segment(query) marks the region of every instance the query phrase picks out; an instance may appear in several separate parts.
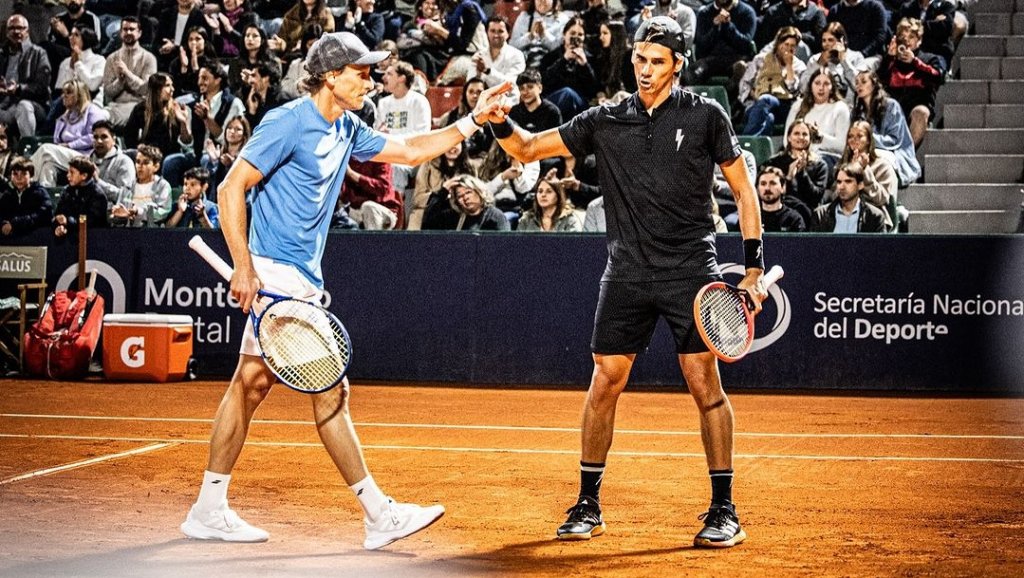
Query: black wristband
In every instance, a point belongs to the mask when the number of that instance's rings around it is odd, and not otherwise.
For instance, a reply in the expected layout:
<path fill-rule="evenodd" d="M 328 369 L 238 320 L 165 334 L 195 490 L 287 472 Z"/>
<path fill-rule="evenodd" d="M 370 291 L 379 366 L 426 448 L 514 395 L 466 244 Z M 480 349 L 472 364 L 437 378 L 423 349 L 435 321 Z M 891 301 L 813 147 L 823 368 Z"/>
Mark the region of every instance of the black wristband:
<path fill-rule="evenodd" d="M 487 123 L 478 123 L 476 119 L 472 112 L 469 115 L 473 122 L 477 127 L 483 128 Z"/>
<path fill-rule="evenodd" d="M 505 122 L 501 123 L 488 122 L 488 124 L 494 137 L 498 139 L 502 139 L 510 137 L 514 132 L 515 124 L 510 118 L 506 117 Z"/>
<path fill-rule="evenodd" d="M 745 268 L 750 269 L 752 268 L 764 270 L 763 244 L 761 239 L 744 239 L 743 241 Z"/>

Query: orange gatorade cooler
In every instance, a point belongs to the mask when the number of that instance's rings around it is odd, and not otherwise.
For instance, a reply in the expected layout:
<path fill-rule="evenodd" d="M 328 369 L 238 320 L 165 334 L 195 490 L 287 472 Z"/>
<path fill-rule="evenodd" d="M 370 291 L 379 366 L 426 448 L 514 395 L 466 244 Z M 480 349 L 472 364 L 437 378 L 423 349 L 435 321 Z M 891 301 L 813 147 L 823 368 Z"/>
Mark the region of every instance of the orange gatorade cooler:
<path fill-rule="evenodd" d="M 109 314 L 104 316 L 103 339 L 103 366 L 105 376 L 110 379 L 163 382 L 182 379 L 187 373 L 193 347 L 193 318 L 187 315 L 143 314 Z"/>

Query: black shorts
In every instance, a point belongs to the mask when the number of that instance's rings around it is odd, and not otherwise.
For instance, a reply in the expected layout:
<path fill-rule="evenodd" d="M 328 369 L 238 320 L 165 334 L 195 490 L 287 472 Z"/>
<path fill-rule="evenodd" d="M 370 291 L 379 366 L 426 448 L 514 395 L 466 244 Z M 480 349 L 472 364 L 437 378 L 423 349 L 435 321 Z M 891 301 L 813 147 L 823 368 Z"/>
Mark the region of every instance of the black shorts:
<path fill-rule="evenodd" d="M 647 347 L 653 334 L 659 317 L 664 317 L 672 331 L 678 353 L 696 353 L 708 351 L 694 324 L 693 305 L 697 292 L 709 282 L 721 279 L 717 275 L 655 282 L 632 282 L 602 281 L 591 345 L 592 352 L 596 354 L 629 354 L 638 353 Z"/>

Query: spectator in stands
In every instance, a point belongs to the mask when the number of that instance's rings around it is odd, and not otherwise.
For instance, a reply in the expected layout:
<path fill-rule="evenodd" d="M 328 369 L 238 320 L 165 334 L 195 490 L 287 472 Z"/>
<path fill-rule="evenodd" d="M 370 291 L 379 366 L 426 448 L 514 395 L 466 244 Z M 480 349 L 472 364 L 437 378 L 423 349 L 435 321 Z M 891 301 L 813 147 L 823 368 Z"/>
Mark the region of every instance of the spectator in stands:
<path fill-rule="evenodd" d="M 889 33 L 889 13 L 882 3 L 877 0 L 839 0 L 829 11 L 827 18 L 828 22 L 840 22 L 848 35 L 847 48 L 860 52 L 864 57 L 879 56 L 884 53 Z"/>
<path fill-rule="evenodd" d="M 583 223 L 567 196 L 560 182 L 548 180 L 540 180 L 537 184 L 536 191 L 531 208 L 525 211 L 519 221 L 517 230 L 527 232 L 583 232 Z"/>
<path fill-rule="evenodd" d="M 171 62 L 169 70 L 176 89 L 176 95 L 195 94 L 199 92 L 198 81 L 199 71 L 205 62 L 216 59 L 216 55 L 209 40 L 207 33 L 203 28 L 195 27 L 186 32 L 186 45 L 179 48 L 179 55 Z"/>
<path fill-rule="evenodd" d="M 163 156 L 159 149 L 142 143 L 136 152 L 136 157 L 134 161 L 136 180 L 132 187 L 123 191 L 112 208 L 110 221 L 113 226 L 132 227 L 156 227 L 167 217 L 171 207 L 171 185 L 158 174 Z"/>
<path fill-rule="evenodd" d="M 311 23 L 304 30 L 299 55 L 291 60 L 281 83 L 281 90 L 282 98 L 289 100 L 297 98 L 304 93 L 300 82 L 305 73 L 304 66 L 307 53 L 312 44 L 323 35 L 323 27 L 316 23 Z"/>
<path fill-rule="evenodd" d="M 636 90 L 636 85 L 625 26 L 621 21 L 613 20 L 601 25 L 599 38 L 600 42 L 598 51 L 594 54 L 593 63 L 593 68 L 599 84 L 599 89 L 596 98 L 597 102 L 601 103 L 621 92 L 632 92 Z"/>
<path fill-rule="evenodd" d="M 444 28 L 447 33 L 442 50 L 442 58 L 434 63 L 428 63 L 428 69 L 421 69 L 428 77 L 439 85 L 459 84 L 464 80 L 472 66 L 471 56 L 477 52 L 487 49 L 488 44 L 484 22 L 487 18 L 477 0 L 441 0 L 440 6 Z"/>
<path fill-rule="evenodd" d="M 923 24 L 923 36 L 921 40 L 921 50 L 927 53 L 938 55 L 943 59 L 943 70 L 949 70 L 955 50 L 955 42 L 965 31 L 963 23 L 959 23 L 956 14 L 956 4 L 950 0 L 907 0 L 900 8 L 894 19 L 900 21 L 905 18 L 910 19 L 919 19 Z"/>
<path fill-rule="evenodd" d="M 468 175 L 460 175 L 445 184 L 446 200 L 438 200 L 434 204 L 435 208 L 443 203 L 449 203 L 454 212 L 453 216 L 446 212 L 432 210 L 428 205 L 423 220 L 423 229 L 437 229 L 463 231 L 510 231 L 510 225 L 504 214 L 494 206 L 494 199 L 487 191 L 483 182 L 476 177 Z"/>
<path fill-rule="evenodd" d="M 107 214 L 107 197 L 96 187 L 95 180 L 96 167 L 86 156 L 78 156 L 70 160 L 67 172 L 67 184 L 62 191 L 54 213 L 52 224 L 55 236 L 59 238 L 77 233 L 80 215 L 87 215 L 89 228 L 104 228 L 108 227 Z"/>
<path fill-rule="evenodd" d="M 575 207 L 585 207 L 597 197 L 601 195 L 595 155 L 589 154 L 582 158 L 568 157 L 565 163 L 564 174 L 559 181 L 564 189 L 569 200 Z M 548 180 L 557 179 L 557 165 L 553 174 L 551 167 L 545 175 Z"/>
<path fill-rule="evenodd" d="M 563 46 L 548 53 L 541 62 L 544 96 L 559 108 L 562 118 L 567 120 L 572 118 L 587 107 L 590 100 L 596 97 L 600 86 L 590 61 L 591 57 L 584 46 L 584 31 L 583 20 L 579 17 L 572 17 L 563 30 Z"/>
<path fill-rule="evenodd" d="M 92 130 L 93 140 L 93 149 L 90 159 L 97 167 L 95 179 L 97 187 L 108 198 L 108 206 L 112 205 L 124 191 L 130 191 L 134 185 L 136 177 L 134 167 L 134 162 L 128 155 L 121 151 L 116 142 L 112 124 L 107 120 L 101 120 L 93 124 Z"/>
<path fill-rule="evenodd" d="M 739 95 L 740 101 L 747 107 L 746 122 L 741 134 L 757 136 L 771 136 L 776 118 L 785 118 L 799 92 L 799 78 L 806 65 L 795 56 L 796 47 L 800 41 L 800 31 L 793 27 L 784 27 L 779 30 L 775 37 L 773 49 L 767 53 L 757 54 L 748 66 L 740 82 Z"/>
<path fill-rule="evenodd" d="M 102 85 L 105 70 L 106 60 L 103 56 L 94 53 L 93 49 L 98 41 L 92 28 L 77 26 L 71 32 L 69 37 L 70 45 L 70 55 L 61 62 L 58 70 L 55 88 L 63 86 L 66 81 L 73 79 L 80 80 L 85 83 L 89 90 L 91 95 L 95 97 Z M 57 115 L 61 114 L 63 109 Z"/>
<path fill-rule="evenodd" d="M 754 36 L 756 31 L 757 19 L 755 12 L 748 4 L 739 0 L 714 0 L 697 11 L 696 35 L 694 40 L 695 62 L 685 70 L 687 85 L 703 85 L 713 76 L 735 77 L 734 66 L 752 59 L 755 54 Z M 730 93 L 735 94 L 735 81 L 730 86 Z"/>
<path fill-rule="evenodd" d="M 107 57 L 102 83 L 105 104 L 110 114 L 112 124 L 116 127 L 120 128 L 125 126 L 133 109 L 145 100 L 147 92 L 147 83 L 151 75 L 157 71 L 156 56 L 138 44 L 141 30 L 138 18 L 129 16 L 122 19 L 120 30 L 122 46 Z"/>
<path fill-rule="evenodd" d="M 644 0 L 640 10 L 637 14 L 629 17 L 626 23 L 626 36 L 631 39 L 641 23 L 655 16 L 665 16 L 676 20 L 681 27 L 686 46 L 693 46 L 696 32 L 696 14 L 693 8 L 679 0 Z"/>
<path fill-rule="evenodd" d="M 400 61 L 389 66 L 384 76 L 384 89 L 390 94 L 379 101 L 377 127 L 380 131 L 395 135 L 415 134 L 428 132 L 431 128 L 432 118 L 429 102 L 424 95 L 410 89 L 414 81 L 415 73 L 412 66 L 408 63 Z M 395 190 L 403 196 L 405 206 L 412 205 L 410 194 L 410 184 L 415 175 L 415 168 L 404 165 L 394 165 L 392 177 Z"/>
<path fill-rule="evenodd" d="M 369 161 L 361 162 L 351 158 L 347 167 L 339 202 L 348 204 L 348 215 L 364 230 L 388 230 L 401 228 L 404 218 L 403 198 L 392 187 L 392 164 Z"/>
<path fill-rule="evenodd" d="M 485 184 L 486 189 L 494 198 L 496 207 L 504 213 L 511 224 L 517 222 L 525 200 L 534 189 L 540 175 L 540 164 L 537 160 L 524 164 L 508 155 L 495 141 L 492 144 L 479 168 L 478 175 Z"/>
<path fill-rule="evenodd" d="M 442 155 L 422 165 L 416 176 L 413 200 L 412 204 L 406 204 L 408 215 L 407 226 L 408 230 L 418 230 L 424 227 L 424 215 L 426 208 L 434 202 L 442 201 L 437 208 L 439 214 L 447 211 L 454 212 L 453 208 L 448 203 L 449 189 L 455 178 L 461 175 L 476 175 L 477 171 L 470 163 L 462 143 L 458 143 Z"/>
<path fill-rule="evenodd" d="M 209 182 L 209 173 L 205 168 L 194 167 L 185 172 L 182 192 L 167 220 L 167 227 L 195 228 L 214 229 L 219 228 L 219 211 L 216 204 L 206 198 Z"/>
<path fill-rule="evenodd" d="M 563 118 L 559 109 L 555 104 L 542 97 L 544 87 L 541 73 L 536 69 L 528 68 L 517 78 L 516 82 L 520 95 L 520 102 L 512 107 L 509 112 L 509 116 L 514 122 L 532 132 L 538 132 L 559 126 L 563 123 Z"/>
<path fill-rule="evenodd" d="M 821 52 L 815 54 L 808 60 L 807 67 L 800 80 L 801 92 L 806 95 L 809 86 L 811 77 L 819 70 L 826 70 L 837 90 L 848 105 L 853 105 L 855 98 L 854 86 L 856 73 L 864 64 L 864 58 L 862 54 L 856 51 L 848 49 L 846 45 L 846 33 L 841 22 L 830 22 L 821 36 Z"/>
<path fill-rule="evenodd" d="M 811 77 L 808 90 L 796 102 L 791 108 L 786 123 L 786 135 L 795 120 L 802 119 L 810 130 L 810 147 L 813 152 L 823 157 L 830 167 L 834 166 L 837 159 L 842 155 L 845 144 L 845 137 L 849 128 L 851 111 L 846 103 L 840 96 L 831 76 L 826 69 L 820 69 Z"/>
<path fill-rule="evenodd" d="M 124 136 L 126 148 L 135 149 L 141 143 L 153 145 L 160 149 L 165 159 L 168 155 L 180 153 L 182 148 L 182 139 L 187 136 L 187 142 L 192 143 L 189 112 L 187 108 L 173 99 L 173 82 L 168 74 L 159 72 L 151 75 L 147 83 L 147 95 L 145 100 L 135 106 L 127 123 Z"/>
<path fill-rule="evenodd" d="M 250 83 L 250 76 L 259 65 L 264 65 L 272 78 L 272 82 L 276 85 L 282 76 L 281 63 L 270 51 L 267 38 L 264 32 L 257 24 L 245 25 L 243 32 L 243 51 L 229 63 L 228 86 L 234 94 L 241 95 Z M 308 50 L 304 42 L 303 51 Z"/>
<path fill-rule="evenodd" d="M 896 33 L 892 39 L 878 69 L 878 74 L 887 91 L 900 105 L 908 124 L 915 148 L 919 148 L 925 137 L 929 122 L 934 115 L 935 102 L 938 89 L 944 80 L 946 71 L 942 57 L 920 50 L 924 27 L 921 21 L 916 19 L 902 19 L 897 26 Z"/>
<path fill-rule="evenodd" d="M 481 78 L 485 83 L 487 87 L 495 86 L 507 81 L 514 85 L 517 77 L 525 70 L 525 57 L 519 49 L 507 43 L 509 36 L 509 24 L 502 16 L 494 16 L 487 20 L 486 27 L 488 43 L 488 49 L 479 51 L 472 56 L 473 65 L 469 73 L 469 78 Z M 514 87 L 508 94 L 507 98 L 511 99 L 513 103 L 518 101 L 518 90 Z"/>
<path fill-rule="evenodd" d="M 93 150 L 93 140 L 92 127 L 95 122 L 109 118 L 107 111 L 93 103 L 90 97 L 88 88 L 83 81 L 69 80 L 63 86 L 62 95 L 65 112 L 57 120 L 52 142 L 42 144 L 32 156 L 32 162 L 39 170 L 39 181 L 45 187 L 53 187 L 57 185 L 57 173 L 66 170 L 71 159 L 84 155 L 89 156 Z"/>
<path fill-rule="evenodd" d="M 368 47 L 376 47 L 385 37 L 385 20 L 382 14 L 375 12 L 375 0 L 349 0 L 349 7 L 342 20 L 339 30 L 351 32 L 357 36 Z"/>
<path fill-rule="evenodd" d="M 441 20 L 441 15 L 437 0 L 418 0 L 415 4 L 415 15 L 403 28 L 396 43 L 399 50 L 400 59 L 412 62 L 416 57 L 416 53 L 421 50 L 432 52 L 437 59 L 443 59 L 442 49 L 447 33 Z"/>
<path fill-rule="evenodd" d="M 211 40 L 217 54 L 222 60 L 238 56 L 243 51 L 244 43 L 243 33 L 248 25 L 260 25 L 260 17 L 250 9 L 247 0 L 222 0 L 221 6 L 214 5 L 214 11 L 203 13 L 211 33 Z"/>
<path fill-rule="evenodd" d="M 820 204 L 828 188 L 830 171 L 829 166 L 811 147 L 811 129 L 805 121 L 797 119 L 788 128 L 786 138 L 786 148 L 766 161 L 765 166 L 777 167 L 783 174 L 788 193 L 785 201 L 805 217 L 805 223 L 809 218 L 809 211 Z M 801 208 L 797 202 L 806 206 Z"/>
<path fill-rule="evenodd" d="M 0 238 L 7 238 L 26 234 L 38 228 L 46 227 L 53 219 L 53 205 L 48 191 L 32 178 L 34 174 L 34 167 L 30 161 L 23 157 L 14 157 L 9 164 L 10 181 L 0 176 Z"/>
<path fill-rule="evenodd" d="M 5 123 L 0 122 L 0 178 L 10 178 L 11 167 L 13 160 L 18 157 L 17 151 L 18 147 L 17 139 L 14 130 Z"/>
<path fill-rule="evenodd" d="M 917 180 L 921 173 L 920 165 L 916 157 L 914 143 L 899 103 L 888 96 L 875 72 L 863 71 L 856 76 L 855 87 L 857 98 L 851 117 L 854 120 L 866 120 L 872 128 L 875 147 L 883 151 L 892 158 L 892 163 L 899 181 L 900 188 L 905 188 Z"/>
<path fill-rule="evenodd" d="M 885 222 L 888 227 L 892 227 L 892 220 L 888 208 L 895 203 L 898 190 L 898 176 L 893 166 L 891 156 L 880 154 L 872 137 L 872 127 L 865 121 L 854 121 L 851 125 L 847 140 L 847 147 L 839 164 L 855 163 L 861 167 L 864 174 L 862 191 L 865 199 L 885 212 Z M 827 200 L 831 200 L 832 194 L 826 194 Z"/>
<path fill-rule="evenodd" d="M 611 15 L 608 6 L 607 0 L 586 0 L 586 7 L 577 14 L 582 20 L 585 33 L 583 48 L 590 54 L 594 54 L 599 50 L 600 46 L 599 34 L 601 25 L 611 20 Z"/>
<path fill-rule="evenodd" d="M 807 0 L 782 0 L 770 6 L 757 27 L 756 41 L 757 47 L 762 47 L 772 41 L 779 30 L 785 27 L 796 27 L 800 32 L 802 41 L 813 51 L 820 50 L 820 38 L 827 25 L 825 12 L 816 4 Z"/>
<path fill-rule="evenodd" d="M 50 19 L 50 30 L 44 46 L 51 64 L 59 63 L 73 54 L 70 38 L 76 27 L 90 29 L 94 41 L 102 37 L 102 32 L 99 16 L 86 9 L 84 0 L 60 0 L 66 9 L 62 12 L 57 14 Z"/>
<path fill-rule="evenodd" d="M 551 50 L 556 50 L 562 43 L 562 32 L 574 12 L 562 10 L 562 0 L 528 0 L 526 7 L 518 16 L 512 30 L 510 43 L 524 53 L 527 68 L 539 68 L 541 59 Z"/>
<path fill-rule="evenodd" d="M 249 76 L 249 86 L 244 90 L 245 116 L 251 126 L 257 126 L 268 111 L 286 102 L 281 96 L 279 86 L 270 67 L 265 63 L 260 63 Z"/>
<path fill-rule="evenodd" d="M 217 202 L 217 194 L 218 188 L 253 132 L 251 126 L 244 115 L 234 117 L 228 121 L 224 129 L 224 135 L 223 144 L 208 137 L 205 142 L 205 151 L 200 164 L 210 172 L 210 185 L 208 191 L 208 196 L 213 202 Z"/>
<path fill-rule="evenodd" d="M 442 116 L 440 120 L 440 126 L 448 126 L 455 123 L 459 119 L 464 117 L 472 111 L 485 87 L 483 79 L 479 78 L 469 79 L 464 86 L 459 105 Z M 480 130 L 462 142 L 468 158 L 477 160 L 482 159 L 489 151 L 495 139 L 489 130 Z"/>
<path fill-rule="evenodd" d="M 785 178 L 782 170 L 774 166 L 766 165 L 760 170 L 757 181 L 757 189 L 760 202 L 761 219 L 763 230 L 767 232 L 802 232 L 806 230 L 806 224 L 804 218 L 800 213 L 783 203 L 783 199 L 786 194 Z"/>
<path fill-rule="evenodd" d="M 836 200 L 821 206 L 814 211 L 810 227 L 810 231 L 819 232 L 851 233 L 870 232 L 882 233 L 888 231 L 885 221 L 885 212 L 870 203 L 861 203 L 861 197 L 865 184 L 865 174 L 863 169 L 858 163 L 843 163 L 837 168 L 836 185 Z"/>
<path fill-rule="evenodd" d="M 294 53 L 299 51 L 299 45 L 302 40 L 303 31 L 308 24 L 317 23 L 322 27 L 325 33 L 330 33 L 336 31 L 336 24 L 333 16 L 324 0 L 297 0 L 294 5 L 284 15 L 282 23 L 276 35 L 269 38 L 269 46 L 282 58 L 288 58 Z"/>
<path fill-rule="evenodd" d="M 586 209 L 583 228 L 584 232 L 606 232 L 606 221 L 603 196 L 599 196 L 588 204 Z"/>
<path fill-rule="evenodd" d="M 203 37 L 207 45 L 211 35 L 205 18 L 194 0 L 176 0 L 174 5 L 167 7 L 161 14 L 158 22 L 156 46 L 158 63 L 158 67 L 163 71 L 170 71 L 172 61 L 178 58 L 182 61 L 188 60 L 191 50 L 184 51 L 186 57 L 182 57 L 182 48 L 187 46 L 191 32 L 198 27 L 204 31 Z"/>
<path fill-rule="evenodd" d="M 30 41 L 28 31 L 28 21 L 24 16 L 16 14 L 9 17 L 6 23 L 6 43 L 0 50 L 0 70 L 4 75 L 3 82 L 0 86 L 0 121 L 10 126 L 16 124 L 21 138 L 35 136 L 37 123 L 44 118 L 49 102 L 51 74 L 51 66 L 45 50 Z"/>

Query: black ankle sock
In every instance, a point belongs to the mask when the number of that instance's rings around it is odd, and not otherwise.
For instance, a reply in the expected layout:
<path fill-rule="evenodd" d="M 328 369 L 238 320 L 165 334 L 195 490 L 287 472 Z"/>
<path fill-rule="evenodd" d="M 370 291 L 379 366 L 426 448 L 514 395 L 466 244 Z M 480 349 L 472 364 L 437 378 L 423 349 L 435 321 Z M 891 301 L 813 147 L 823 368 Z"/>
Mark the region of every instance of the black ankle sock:
<path fill-rule="evenodd" d="M 732 492 L 733 472 L 732 468 L 727 470 L 713 470 L 709 471 L 712 489 L 712 504 L 727 504 L 732 503 Z"/>
<path fill-rule="evenodd" d="M 580 486 L 580 498 L 587 496 L 599 502 L 599 495 L 605 467 L 605 463 L 591 463 L 580 461 L 580 468 L 581 481 Z"/>

